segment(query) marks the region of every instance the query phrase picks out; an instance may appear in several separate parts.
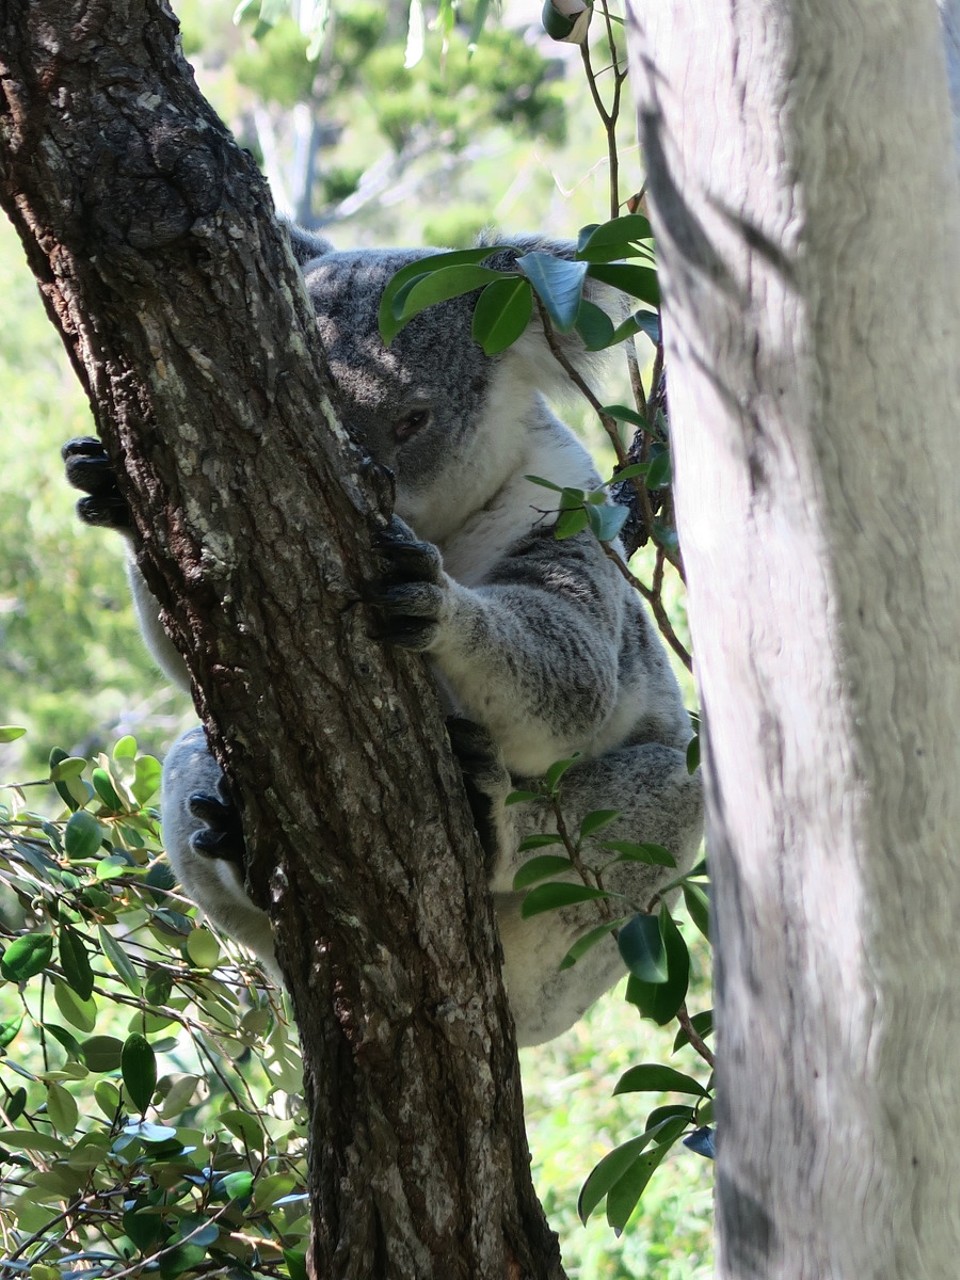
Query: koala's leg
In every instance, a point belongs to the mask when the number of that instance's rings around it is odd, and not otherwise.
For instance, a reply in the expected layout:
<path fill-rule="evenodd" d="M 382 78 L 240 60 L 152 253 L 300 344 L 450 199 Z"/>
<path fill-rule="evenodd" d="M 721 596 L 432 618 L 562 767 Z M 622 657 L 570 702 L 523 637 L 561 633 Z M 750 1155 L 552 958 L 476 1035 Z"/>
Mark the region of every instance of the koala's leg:
<path fill-rule="evenodd" d="M 253 951 L 276 980 L 282 981 L 275 957 L 271 927 L 267 915 L 252 903 L 244 888 L 243 845 L 239 817 L 226 792 L 222 772 L 210 752 L 203 729 L 199 725 L 183 734 L 173 745 L 164 763 L 162 779 L 162 825 L 167 855 L 186 895 L 200 906 L 225 933 Z"/>
<path fill-rule="evenodd" d="M 612 935 L 592 948 L 571 968 L 560 971 L 560 963 L 576 940 L 604 919 L 599 904 L 588 903 L 521 919 L 522 894 L 512 890 L 514 876 L 525 861 L 550 849 L 520 853 L 517 845 L 528 836 L 557 830 L 556 817 L 549 804 L 538 800 L 505 807 L 506 796 L 514 789 L 535 789 L 535 784 L 511 779 L 495 742 L 481 726 L 454 720 L 450 738 L 460 760 L 481 839 L 488 854 L 504 959 L 504 975 L 521 1045 L 542 1043 L 570 1028 L 594 1001 L 625 975 L 625 969 Z M 703 806 L 700 776 L 687 773 L 684 753 L 656 742 L 627 747 L 572 766 L 563 777 L 559 806 L 567 830 L 575 836 L 586 813 L 596 809 L 618 810 L 619 816 L 599 833 L 597 838 L 659 844 L 673 853 L 678 867 L 669 869 L 638 863 L 617 863 L 603 873 L 604 886 L 627 897 L 623 912 L 647 906 L 663 883 L 693 866 L 702 834 Z M 616 855 L 588 842 L 580 856 L 594 868 L 610 862 Z M 565 879 L 578 880 L 573 871 Z"/>

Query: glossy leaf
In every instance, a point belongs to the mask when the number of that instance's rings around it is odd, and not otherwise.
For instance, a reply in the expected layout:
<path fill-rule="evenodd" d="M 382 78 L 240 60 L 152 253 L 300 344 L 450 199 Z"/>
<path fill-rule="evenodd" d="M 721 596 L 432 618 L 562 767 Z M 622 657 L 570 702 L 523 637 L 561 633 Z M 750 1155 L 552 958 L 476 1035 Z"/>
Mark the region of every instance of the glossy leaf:
<path fill-rule="evenodd" d="M 399 318 L 403 310 L 404 304 L 415 283 L 428 276 L 435 271 L 463 265 L 479 264 L 505 246 L 495 245 L 425 256 L 401 269 L 389 281 L 382 296 L 378 319 L 379 329 L 384 342 L 389 345 L 406 321 Z"/>
<path fill-rule="evenodd" d="M 568 333 L 574 329 L 579 311 L 588 264 L 559 258 L 545 252 L 533 251 L 518 258 L 516 264 L 530 282 L 540 298 L 557 333 Z"/>
<path fill-rule="evenodd" d="M 104 837 L 104 830 L 91 814 L 82 809 L 72 814 L 66 825 L 64 836 L 64 846 L 68 857 L 74 860 L 93 858 L 99 849 Z"/>
<path fill-rule="evenodd" d="M 618 853 L 619 857 L 615 861 L 633 861 L 670 868 L 676 868 L 676 860 L 672 854 L 662 846 L 649 843 L 638 843 L 627 841 L 614 840 L 601 842 L 601 848 Z"/>
<path fill-rule="evenodd" d="M 68 984 L 81 1000 L 87 1001 L 93 992 L 94 978 L 87 952 L 82 938 L 72 927 L 64 925 L 60 930 L 58 941 L 58 952 L 61 966 Z"/>
<path fill-rule="evenodd" d="M 590 526 L 597 539 L 601 542 L 610 542 L 615 540 L 620 534 L 629 515 L 628 508 L 624 505 L 607 505 L 601 506 L 592 506 L 587 509 L 587 515 Z"/>
<path fill-rule="evenodd" d="M 686 944 L 675 923 L 666 908 L 661 908 L 660 916 L 669 977 L 664 983 L 648 984 L 632 973 L 627 984 L 626 999 L 637 1007 L 644 1017 L 648 1017 L 659 1025 L 665 1025 L 673 1019 L 686 997 L 689 979 L 689 955 Z"/>
<path fill-rule="evenodd" d="M 42 972 L 49 963 L 53 955 L 54 941 L 52 934 L 46 933 L 32 933 L 21 936 L 8 945 L 0 958 L 0 975 L 10 981 L 24 982 Z"/>
<path fill-rule="evenodd" d="M 618 932 L 618 946 L 622 957 L 630 973 L 641 981 L 648 984 L 662 984 L 668 980 L 668 959 L 659 919 L 656 915 L 637 913 Z"/>
<path fill-rule="evenodd" d="M 611 935 L 625 917 L 622 917 L 595 927 L 586 933 L 573 944 L 562 960 L 559 967 L 561 971 L 570 968 L 585 954 L 595 946 Z"/>
<path fill-rule="evenodd" d="M 710 939 L 709 916 L 710 909 L 709 898 L 703 887 L 690 881 L 685 881 L 682 887 L 685 905 L 693 923 L 705 938 Z"/>
<path fill-rule="evenodd" d="M 654 1063 L 639 1065 L 629 1069 L 619 1080 L 614 1090 L 614 1095 L 638 1092 L 654 1092 L 658 1093 L 677 1092 L 703 1097 L 707 1096 L 707 1092 L 701 1084 L 691 1077 L 670 1067 Z"/>
<path fill-rule="evenodd" d="M 588 901 L 610 898 L 611 894 L 585 885 L 562 882 L 552 882 L 532 889 L 526 895 L 521 905 L 521 916 L 525 919 L 544 912 Z"/>
<path fill-rule="evenodd" d="M 515 874 L 513 882 L 513 889 L 519 891 L 527 888 L 538 881 L 554 875 L 569 873 L 571 869 L 571 864 L 568 857 L 557 855 L 543 855 L 526 861 Z"/>
<path fill-rule="evenodd" d="M 157 1068 L 154 1050 L 140 1033 L 132 1033 L 126 1040 L 123 1046 L 121 1057 L 121 1075 L 128 1094 L 134 1106 L 143 1114 L 149 1105 L 156 1087 L 157 1077 Z"/>
<path fill-rule="evenodd" d="M 612 286 L 657 309 L 661 303 L 656 272 L 653 268 L 630 264 L 613 263 L 609 264 L 592 264 L 587 268 L 590 277 Z"/>
<path fill-rule="evenodd" d="M 581 301 L 575 324 L 575 328 L 588 351 L 599 351 L 611 345 L 615 339 L 615 326 L 607 313 L 596 304 L 584 298 Z"/>
<path fill-rule="evenodd" d="M 101 1035 L 103 1036 L 92 1036 L 82 1042 L 81 1047 L 83 1058 L 90 1071 L 100 1073 L 117 1070 L 120 1066 L 124 1042 L 113 1036 Z"/>
<path fill-rule="evenodd" d="M 588 838 L 612 822 L 621 815 L 619 810 L 594 810 L 586 814 L 580 824 L 579 836 L 581 840 Z"/>
<path fill-rule="evenodd" d="M 620 1179 L 626 1174 L 652 1141 L 652 1134 L 648 1133 L 626 1142 L 609 1153 L 595 1166 L 582 1187 L 578 1200 L 578 1214 L 584 1225 L 594 1211 Z"/>
<path fill-rule="evenodd" d="M 522 336 L 530 321 L 533 307 L 531 287 L 527 280 L 513 276 L 507 276 L 488 284 L 480 295 L 474 310 L 472 325 L 472 336 L 488 357 L 497 354 L 508 348 Z"/>
<path fill-rule="evenodd" d="M 637 242 L 652 241 L 652 229 L 648 220 L 643 214 L 627 214 L 609 220 L 601 224 L 591 224 L 580 229 L 577 242 L 577 254 L 579 258 L 592 262 L 603 262 L 627 256 L 636 251 Z"/>

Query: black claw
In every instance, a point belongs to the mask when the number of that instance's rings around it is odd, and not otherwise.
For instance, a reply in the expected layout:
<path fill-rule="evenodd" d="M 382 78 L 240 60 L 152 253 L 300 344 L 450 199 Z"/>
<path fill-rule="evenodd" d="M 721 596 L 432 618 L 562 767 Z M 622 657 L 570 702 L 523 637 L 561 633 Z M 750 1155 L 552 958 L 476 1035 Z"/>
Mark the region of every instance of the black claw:
<path fill-rule="evenodd" d="M 101 442 L 94 437 L 79 437 L 66 442 L 61 450 L 68 482 L 87 496 L 77 503 L 78 515 L 83 522 L 95 526 L 125 529 L 132 527 L 129 509 L 119 490 L 111 462 Z"/>
<path fill-rule="evenodd" d="M 229 798 L 224 789 L 219 794 L 199 793 L 190 796 L 188 804 L 191 814 L 205 825 L 191 837 L 191 844 L 195 851 L 207 857 L 227 861 L 243 868 L 245 857 L 245 845 L 239 811 Z"/>

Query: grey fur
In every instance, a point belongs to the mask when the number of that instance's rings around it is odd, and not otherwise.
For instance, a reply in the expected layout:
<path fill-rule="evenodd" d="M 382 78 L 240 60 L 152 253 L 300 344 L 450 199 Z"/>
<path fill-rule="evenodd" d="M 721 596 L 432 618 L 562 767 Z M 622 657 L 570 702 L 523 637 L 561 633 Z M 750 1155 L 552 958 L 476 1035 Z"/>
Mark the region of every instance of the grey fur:
<path fill-rule="evenodd" d="M 619 810 L 609 838 L 663 843 L 686 870 L 695 858 L 702 830 L 702 787 L 684 766 L 690 724 L 664 650 L 639 599 L 589 532 L 559 542 L 553 537 L 550 493 L 525 478 L 530 473 L 576 489 L 600 483 L 588 454 L 539 394 L 565 378 L 535 326 L 504 355 L 488 359 L 471 339 L 472 297 L 443 303 L 413 320 L 386 350 L 376 321 L 383 288 L 395 271 L 431 251 L 336 251 L 293 228 L 290 234 L 312 303 L 344 420 L 378 462 L 395 472 L 397 516 L 382 540 L 386 572 L 379 607 L 385 641 L 426 652 L 433 664 L 452 713 L 468 718 L 451 731 L 488 853 L 504 953 L 505 976 L 521 1044 L 537 1043 L 565 1031 L 624 971 L 612 937 L 562 973 L 558 964 L 575 939 L 601 919 L 591 904 L 521 920 L 512 877 L 529 855 L 517 853 L 518 842 L 533 832 L 553 829 L 554 819 L 544 805 L 504 806 L 507 793 L 563 757 L 583 756 L 564 777 L 561 807 L 572 831 L 592 808 Z M 187 892 L 225 929 L 276 968 L 267 918 L 249 903 L 237 862 L 199 850 L 195 793 L 215 794 L 221 777 L 197 728 L 176 742 L 164 767 L 163 818 L 168 854 Z M 155 605 L 133 568 L 131 578 L 144 633 L 164 669 L 183 683 L 183 672 L 157 622 Z M 643 905 L 674 872 L 626 862 L 610 870 L 608 884 Z M 498 265 L 535 246 L 568 255 L 571 248 L 525 239 L 499 257 Z"/>

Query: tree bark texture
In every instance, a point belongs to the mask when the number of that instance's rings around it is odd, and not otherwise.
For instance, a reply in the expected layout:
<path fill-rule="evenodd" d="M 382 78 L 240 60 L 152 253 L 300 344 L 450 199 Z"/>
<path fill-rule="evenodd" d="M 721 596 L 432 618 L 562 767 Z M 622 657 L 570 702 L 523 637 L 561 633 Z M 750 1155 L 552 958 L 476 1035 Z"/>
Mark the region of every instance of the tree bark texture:
<path fill-rule="evenodd" d="M 371 576 L 370 531 L 390 500 L 388 477 L 367 465 L 336 421 L 305 292 L 275 224 L 263 180 L 202 99 L 179 52 L 174 18 L 162 0 L 9 2 L 0 4 L 0 202 L 17 226 L 52 319 L 62 334 L 135 513 L 143 568 L 194 676 L 197 702 L 243 806 L 254 890 L 270 907 L 302 1037 L 311 1123 L 312 1273 L 336 1279 L 558 1277 L 559 1256 L 531 1187 L 512 1025 L 501 986 L 495 928 L 480 855 L 432 687 L 420 661 L 385 653 L 368 638 L 361 584 Z"/>
<path fill-rule="evenodd" d="M 956 1275 L 960 1248 L 960 1073 L 960 1003 L 955 942 L 960 914 L 960 514 L 960 216 L 947 81 L 935 0 L 736 0 L 724 7 L 631 0 L 631 68 L 663 283 L 678 514 L 705 725 L 709 855 L 714 879 L 719 1040 L 718 1187 L 719 1276 L 741 1280 L 898 1280 Z"/>

